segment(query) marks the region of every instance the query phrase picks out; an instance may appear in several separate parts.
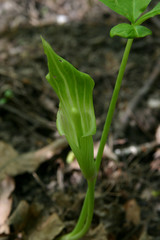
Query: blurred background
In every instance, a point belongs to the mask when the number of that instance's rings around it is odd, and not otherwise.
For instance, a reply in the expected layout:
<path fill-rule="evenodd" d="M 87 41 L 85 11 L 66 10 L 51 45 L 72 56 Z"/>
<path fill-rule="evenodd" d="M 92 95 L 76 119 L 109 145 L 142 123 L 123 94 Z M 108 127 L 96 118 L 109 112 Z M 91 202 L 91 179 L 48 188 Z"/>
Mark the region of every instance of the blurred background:
<path fill-rule="evenodd" d="M 84 192 L 86 186 L 73 156 L 68 155 L 70 149 L 64 140 L 58 145 L 59 153 L 55 155 L 52 146 L 52 155 L 47 155 L 52 143 L 56 142 L 59 138 L 55 122 L 59 102 L 57 97 L 45 78 L 48 71 L 46 57 L 43 51 L 40 35 L 44 37 L 51 45 L 57 53 L 69 61 L 78 69 L 91 75 L 95 82 L 93 97 L 97 122 L 97 132 L 94 138 L 96 153 L 106 115 L 125 45 L 126 40 L 116 37 L 111 39 L 109 35 L 111 27 L 126 20 L 109 9 L 97 0 L 14 0 L 0 0 L 0 138 L 1 142 L 0 151 L 0 174 L 4 175 L 4 173 L 13 177 L 16 184 L 16 189 L 13 195 L 13 206 L 14 210 L 22 199 L 30 203 L 37 201 L 47 205 L 51 212 L 58 212 L 63 221 L 71 220 L 76 210 L 72 211 L 72 200 L 70 194 L 64 199 L 64 193 L 72 192 L 76 194 L 77 185 Z M 142 233 L 151 239 L 159 239 L 160 233 L 159 223 L 160 219 L 159 191 L 160 155 L 159 147 L 160 141 L 160 17 L 158 16 L 143 24 L 152 30 L 153 34 L 143 39 L 138 39 L 134 41 L 122 86 L 107 146 L 103 158 L 102 168 L 100 172 L 99 181 L 100 188 L 97 192 L 103 194 L 102 200 L 96 199 L 97 206 L 105 206 L 95 212 L 94 228 L 100 225 L 102 237 L 92 234 L 86 239 L 140 239 Z M 45 152 L 42 166 L 39 161 L 36 166 L 29 170 L 36 157 L 32 154 L 41 149 Z M 114 213 L 112 202 L 118 206 L 119 212 Z M 154 0 L 149 6 L 151 10 L 159 1 Z M 80 206 L 83 196 L 75 195 Z M 129 234 L 132 225 L 135 229 L 132 238 Z M 67 203 L 70 212 L 63 208 Z M 105 210 L 111 219 L 106 220 Z M 29 158 L 25 161 L 26 154 L 31 154 Z M 14 163 L 15 156 L 21 157 Z M 71 163 L 67 166 L 66 159 Z M 54 209 L 52 200 L 56 204 Z M 69 221 L 68 228 L 72 225 Z M 44 146 L 48 147 L 46 152 Z M 63 200 L 61 205 L 59 199 Z M 136 218 L 133 212 L 137 213 Z M 13 170 L 15 166 L 19 168 Z M 23 235 L 21 239 L 25 239 Z"/>

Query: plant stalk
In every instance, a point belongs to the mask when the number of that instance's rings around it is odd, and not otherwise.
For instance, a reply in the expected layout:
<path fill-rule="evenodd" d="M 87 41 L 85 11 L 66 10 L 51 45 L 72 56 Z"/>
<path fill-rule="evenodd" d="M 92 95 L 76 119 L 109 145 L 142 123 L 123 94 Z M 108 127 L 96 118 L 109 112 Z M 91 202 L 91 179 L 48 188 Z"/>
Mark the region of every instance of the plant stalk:
<path fill-rule="evenodd" d="M 103 153 L 104 147 L 106 143 L 112 120 L 116 105 L 120 89 L 126 66 L 130 51 L 133 41 L 133 39 L 128 39 L 126 46 L 121 63 L 115 86 L 112 96 L 111 102 L 110 103 L 109 108 L 104 126 L 101 138 L 99 147 L 98 152 L 96 159 L 96 167 L 97 173 L 98 173 L 100 166 Z"/>
<path fill-rule="evenodd" d="M 98 173 L 100 166 L 103 153 L 104 147 L 106 143 L 110 128 L 117 101 L 121 85 L 125 70 L 130 51 L 133 41 L 133 39 L 128 39 L 120 67 L 115 86 L 112 96 L 107 115 L 102 134 L 99 147 L 98 152 L 95 163 L 97 172 Z M 79 219 L 77 223 L 77 224 L 72 232 L 66 235 L 61 237 L 60 240 L 77 240 L 84 236 L 84 235 L 88 230 L 90 226 L 92 220 L 94 207 L 94 190 L 96 182 L 96 178 L 91 182 L 88 181 L 88 189 L 86 195 L 81 212 Z"/>
<path fill-rule="evenodd" d="M 91 224 L 93 216 L 94 204 L 94 194 L 95 182 L 94 180 L 92 181 L 88 181 L 88 188 L 86 197 L 87 195 L 87 201 L 85 201 L 83 207 L 86 209 L 83 209 L 82 214 L 86 213 L 85 212 L 84 210 L 87 210 L 86 215 L 85 224 L 84 222 L 84 218 L 81 218 L 81 222 L 78 222 L 79 224 L 78 228 L 76 228 L 70 233 L 66 235 L 61 237 L 60 240 L 75 240 L 79 239 L 85 235 L 85 234 L 88 230 Z M 77 231 L 78 230 L 80 231 Z"/>

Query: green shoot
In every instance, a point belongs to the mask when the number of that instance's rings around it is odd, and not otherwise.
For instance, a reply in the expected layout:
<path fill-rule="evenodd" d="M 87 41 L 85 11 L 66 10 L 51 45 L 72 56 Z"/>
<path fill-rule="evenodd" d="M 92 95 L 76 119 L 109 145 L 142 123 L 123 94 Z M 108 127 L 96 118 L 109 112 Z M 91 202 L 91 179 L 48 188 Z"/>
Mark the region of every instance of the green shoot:
<path fill-rule="evenodd" d="M 12 90 L 10 89 L 9 89 L 5 90 L 5 92 L 3 94 L 3 98 L 0 98 L 0 105 L 4 105 L 5 104 L 11 99 L 13 99 L 14 95 Z"/>
<path fill-rule="evenodd" d="M 131 23 L 121 23 L 111 29 L 110 34 L 111 37 L 118 36 L 128 39 L 120 67 L 115 86 L 101 137 L 100 144 L 96 160 L 94 160 L 93 153 L 93 141 L 92 137 L 96 131 L 96 126 L 92 95 L 94 84 L 94 82 L 90 76 L 77 70 L 68 62 L 56 54 L 48 43 L 42 38 L 44 50 L 47 56 L 49 72 L 46 78 L 53 88 L 57 95 L 60 101 L 59 108 L 57 115 L 57 128 L 60 134 L 65 136 L 78 162 L 83 174 L 86 179 L 88 184 L 88 188 L 82 209 L 77 224 L 72 232 L 64 236 L 60 237 L 60 240 L 77 240 L 81 238 L 85 235 L 89 228 L 92 220 L 94 207 L 94 190 L 97 176 L 100 166 L 103 152 L 107 139 L 114 112 L 126 66 L 133 41 L 136 38 L 141 38 L 152 34 L 151 30 L 141 25 L 145 21 L 150 18 L 160 14 L 160 2 L 150 11 L 144 14 L 144 12 L 151 1 L 152 0 L 99 0 L 103 3 L 117 13 L 128 19 Z"/>

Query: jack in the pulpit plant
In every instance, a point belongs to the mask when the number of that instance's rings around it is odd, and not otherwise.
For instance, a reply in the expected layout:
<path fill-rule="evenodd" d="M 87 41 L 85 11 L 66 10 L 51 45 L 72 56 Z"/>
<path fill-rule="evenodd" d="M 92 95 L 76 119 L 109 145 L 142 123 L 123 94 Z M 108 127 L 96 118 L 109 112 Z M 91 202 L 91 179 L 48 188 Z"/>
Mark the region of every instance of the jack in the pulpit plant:
<path fill-rule="evenodd" d="M 93 79 L 87 74 L 80 72 L 64 59 L 56 54 L 48 43 L 42 38 L 43 46 L 45 52 L 47 56 L 49 72 L 46 78 L 53 88 L 57 95 L 60 101 L 57 116 L 57 128 L 60 134 L 65 136 L 78 162 L 82 172 L 88 184 L 88 188 L 82 209 L 77 223 L 73 231 L 59 238 L 61 240 L 77 240 L 83 237 L 88 230 L 92 221 L 94 206 L 94 191 L 97 175 L 100 165 L 105 144 L 107 139 L 120 88 L 128 58 L 133 41 L 136 38 L 141 38 L 152 34 L 151 30 L 141 24 L 148 19 L 157 15 L 160 14 L 160 1 L 151 11 L 144 13 L 151 0 L 99 0 L 112 10 L 128 19 L 130 23 L 121 23 L 113 27 L 110 32 L 110 37 L 118 36 L 128 39 L 120 67 L 116 82 L 103 130 L 96 160 L 94 160 L 93 153 L 93 140 L 92 136 L 96 133 L 96 125 L 92 93 L 94 85 Z"/>

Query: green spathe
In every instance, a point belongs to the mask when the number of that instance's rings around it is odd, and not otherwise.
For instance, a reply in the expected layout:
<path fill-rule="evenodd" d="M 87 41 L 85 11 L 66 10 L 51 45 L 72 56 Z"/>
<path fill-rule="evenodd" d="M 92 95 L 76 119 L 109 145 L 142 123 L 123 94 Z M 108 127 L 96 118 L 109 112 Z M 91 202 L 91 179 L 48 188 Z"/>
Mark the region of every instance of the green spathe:
<path fill-rule="evenodd" d="M 132 39 L 137 38 L 141 38 L 152 34 L 151 30 L 146 27 L 142 26 L 136 26 L 125 23 L 122 23 L 117 25 L 111 29 L 110 34 L 111 37 L 118 36 L 125 38 Z"/>
<path fill-rule="evenodd" d="M 80 72 L 64 59 L 56 54 L 48 43 L 42 38 L 44 50 L 47 56 L 49 72 L 46 78 L 51 85 L 55 91 L 60 101 L 59 108 L 57 115 L 57 127 L 60 135 L 65 135 L 78 161 L 82 171 L 84 175 L 87 179 L 91 178 L 95 176 L 95 167 L 93 153 L 93 142 L 92 135 L 94 135 L 96 131 L 96 123 L 93 105 L 93 100 L 92 95 L 94 84 L 93 79 L 87 74 Z"/>
<path fill-rule="evenodd" d="M 117 13 L 126 17 L 130 22 L 135 23 L 135 22 L 138 18 L 145 10 L 151 1 L 152 0 L 99 0 L 111 9 Z"/>

